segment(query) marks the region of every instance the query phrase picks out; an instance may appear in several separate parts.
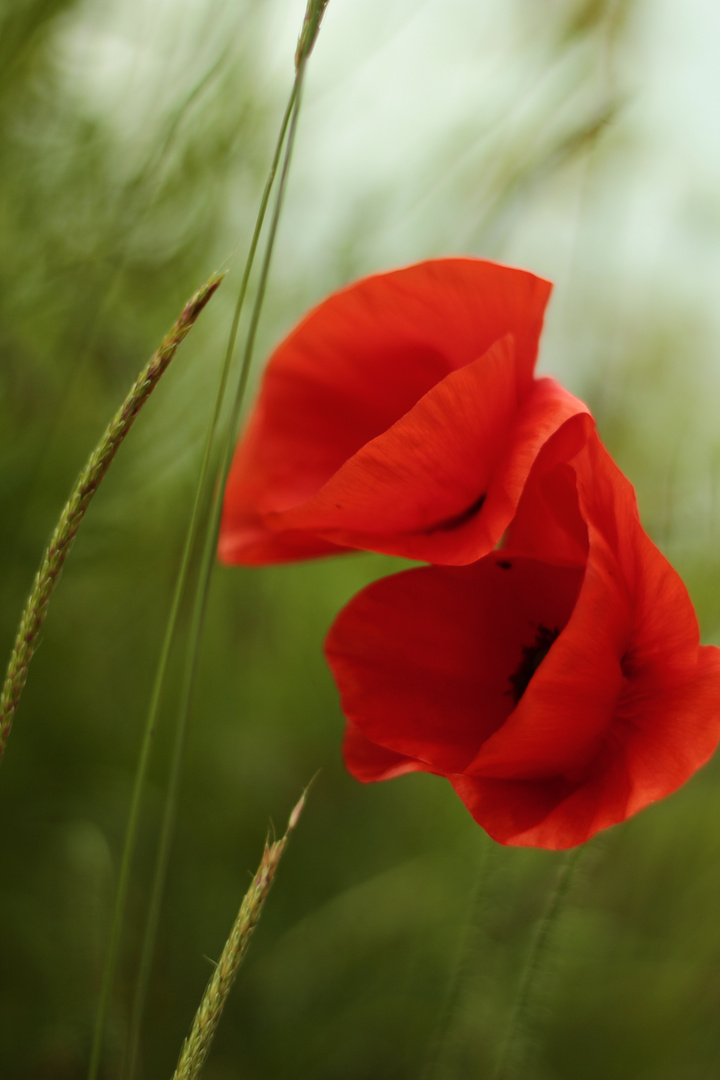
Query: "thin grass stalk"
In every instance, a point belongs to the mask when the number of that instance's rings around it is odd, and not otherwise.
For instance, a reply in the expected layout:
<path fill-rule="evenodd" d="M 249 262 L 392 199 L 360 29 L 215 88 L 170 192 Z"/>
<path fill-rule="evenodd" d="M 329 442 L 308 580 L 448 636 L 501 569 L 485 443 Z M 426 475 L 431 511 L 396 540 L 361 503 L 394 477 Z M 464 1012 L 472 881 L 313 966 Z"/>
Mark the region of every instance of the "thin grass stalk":
<path fill-rule="evenodd" d="M 521 977 L 511 1019 L 501 1051 L 493 1080 L 507 1080 L 524 1075 L 522 1068 L 525 1058 L 529 1031 L 531 1025 L 537 979 L 542 973 L 548 945 L 553 931 L 568 895 L 581 855 L 585 849 L 580 846 L 567 852 L 557 874 L 555 883 L 537 927 L 528 958 Z"/>
<path fill-rule="evenodd" d="M 131 868 L 137 841 L 142 800 L 146 786 L 152 742 L 156 730 L 171 648 L 176 634 L 182 598 L 185 592 L 200 521 L 200 513 L 206 492 L 213 445 L 224 401 L 240 319 L 259 239 L 295 101 L 294 87 L 281 124 L 279 136 L 261 200 L 239 290 L 210 422 L 207 430 L 193 504 L 148 708 L 124 841 L 109 944 L 97 1014 L 88 1080 L 96 1080 L 126 907 Z M 127 1075 L 134 1076 L 138 1047 L 136 1026 L 132 1019 L 126 1056 L 130 1063 Z"/>
<path fill-rule="evenodd" d="M 191 620 L 168 784 L 155 873 L 143 941 L 129 1036 L 131 1067 L 126 1074 L 126 1080 L 133 1080 L 138 1056 L 141 1028 L 154 953 L 169 858 L 174 832 L 178 795 L 183 763 L 190 707 L 218 535 L 223 493 L 230 466 L 237 428 L 250 369 L 255 338 L 266 286 L 296 129 L 305 60 L 297 72 L 292 98 L 294 104 L 281 175 L 256 296 L 242 358 L 239 380 L 204 544 L 196 594 Z"/>
<path fill-rule="evenodd" d="M 296 74 L 305 65 L 314 47 L 329 0 L 308 0 L 302 28 L 299 37 L 295 57 L 295 64 Z"/>
<path fill-rule="evenodd" d="M 95 493 L 139 413 L 203 309 L 220 284 L 224 275 L 213 275 L 190 300 L 173 326 L 136 380 L 124 402 L 108 426 L 77 480 L 47 547 L 23 611 L 10 659 L 0 700 L 0 760 L 2 760 L 15 715 L 27 678 L 28 670 L 48 608 L 51 597 L 74 539 Z"/>
<path fill-rule="evenodd" d="M 173 1080 L 197 1080 L 206 1059 L 226 1002 L 260 916 L 289 837 L 297 822 L 306 798 L 304 793 L 291 814 L 285 836 L 271 844 L 266 841 L 262 859 L 248 891 L 245 896 L 220 958 L 203 996 L 188 1037 L 183 1045 Z"/>
<path fill-rule="evenodd" d="M 295 136 L 305 64 L 316 39 L 320 21 L 328 0 L 318 5 L 311 0 L 307 11 L 319 9 L 302 48 L 298 46 L 299 61 L 282 128 L 283 136 L 289 124 L 287 145 L 257 293 L 246 340 L 235 399 L 205 542 L 189 638 L 184 678 L 155 877 L 148 913 L 129 1034 L 130 1066 L 126 1074 L 129 1080 L 135 1075 L 140 1034 L 172 839 L 190 704 L 219 525 L 222 495 L 230 466 L 233 448 L 251 365 L 254 343 L 265 291 Z M 227 354 L 228 362 L 234 349 L 242 300 L 240 299 L 228 344 Z M 282 144 L 281 135 L 273 168 L 273 175 L 278 163 Z M 246 289 L 250 266 L 249 262 L 241 290 L 242 298 Z M 263 209 L 267 204 L 269 186 L 265 194 Z M 253 254 L 258 238 L 257 232 L 253 242 Z"/>
<path fill-rule="evenodd" d="M 478 939 L 488 901 L 488 879 L 492 879 L 498 857 L 496 844 L 487 837 L 483 837 L 473 893 L 468 909 L 464 930 L 447 987 L 445 996 L 428 1049 L 420 1080 L 433 1080 L 440 1075 L 447 1063 L 447 1050 L 452 1034 L 452 1022 L 455 1014 L 462 1001 L 463 993 L 471 974 L 475 974 Z"/>

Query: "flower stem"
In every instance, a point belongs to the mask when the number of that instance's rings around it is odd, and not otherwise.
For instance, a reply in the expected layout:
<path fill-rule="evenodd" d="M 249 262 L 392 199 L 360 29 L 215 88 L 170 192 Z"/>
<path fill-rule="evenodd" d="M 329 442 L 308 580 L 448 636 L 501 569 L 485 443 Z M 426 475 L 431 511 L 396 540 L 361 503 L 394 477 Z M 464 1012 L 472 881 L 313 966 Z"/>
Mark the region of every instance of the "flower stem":
<path fill-rule="evenodd" d="M 137 842 L 141 804 L 147 781 L 151 747 L 156 728 L 171 648 L 176 633 L 182 598 L 185 591 L 200 521 L 201 509 L 207 486 L 212 450 L 224 400 L 242 309 L 271 191 L 279 163 L 295 99 L 294 89 L 284 115 L 276 148 L 264 189 L 240 286 L 210 422 L 207 430 L 193 504 L 154 680 L 143 735 L 124 841 L 110 938 L 97 1016 L 88 1080 L 96 1080 L 125 912 L 131 867 Z M 138 1045 L 138 1034 L 134 1007 L 128 1042 L 129 1077 L 134 1074 Z"/>
<path fill-rule="evenodd" d="M 433 1035 L 429 1043 L 423 1069 L 420 1075 L 421 1080 L 432 1080 L 441 1075 L 446 1065 L 447 1049 L 453 1033 L 452 1025 L 455 1014 L 462 1003 L 463 994 L 467 992 L 467 985 L 476 968 L 475 955 L 481 945 L 479 940 L 488 902 L 488 880 L 492 880 L 498 857 L 498 845 L 483 835 L 476 875 L 476 880 L 465 923 L 465 928 Z"/>
<path fill-rule="evenodd" d="M 172 756 L 154 880 L 147 916 L 130 1022 L 127 1080 L 133 1080 L 136 1072 L 141 1031 L 170 852 L 174 830 L 178 794 L 183 762 L 189 712 L 218 534 L 223 492 L 230 466 L 239 419 L 250 370 L 256 333 L 265 292 L 296 130 L 306 60 L 304 58 L 298 68 L 286 111 L 273 169 L 273 176 L 287 129 L 285 153 L 259 281 L 242 357 L 237 389 L 227 433 L 221 465 L 205 537 L 188 640 Z M 227 358 L 232 355 L 239 321 L 235 318 L 228 343 Z M 247 282 L 244 278 L 241 290 L 243 296 Z"/>
<path fill-rule="evenodd" d="M 260 865 L 244 898 L 238 914 L 198 1009 L 190 1033 L 183 1046 L 173 1080 L 197 1080 L 208 1053 L 226 1002 L 256 926 L 290 834 L 295 826 L 303 807 L 305 793 L 291 813 L 285 836 L 271 844 L 266 843 Z"/>
<path fill-rule="evenodd" d="M 521 1069 L 524 1063 L 526 1044 L 538 976 L 542 973 L 546 950 L 554 927 L 568 895 L 583 848 L 579 846 L 566 853 L 557 874 L 555 883 L 537 927 L 525 967 L 522 973 L 513 1011 L 493 1080 L 510 1080 L 521 1075 Z"/>
<path fill-rule="evenodd" d="M 313 49 L 319 32 L 321 23 L 329 0 L 308 0 L 304 21 L 298 41 L 295 58 L 296 73 L 304 65 Z"/>
<path fill-rule="evenodd" d="M 12 651 L 0 700 L 0 761 L 3 756 L 19 701 L 27 679 L 28 668 L 35 650 L 39 633 L 46 616 L 50 600 L 70 548 L 91 500 L 137 416 L 173 358 L 178 347 L 221 282 L 224 275 L 213 275 L 186 305 L 178 319 L 138 377 L 122 405 L 108 426 L 81 473 L 63 510 L 45 552 L 23 612 Z"/>

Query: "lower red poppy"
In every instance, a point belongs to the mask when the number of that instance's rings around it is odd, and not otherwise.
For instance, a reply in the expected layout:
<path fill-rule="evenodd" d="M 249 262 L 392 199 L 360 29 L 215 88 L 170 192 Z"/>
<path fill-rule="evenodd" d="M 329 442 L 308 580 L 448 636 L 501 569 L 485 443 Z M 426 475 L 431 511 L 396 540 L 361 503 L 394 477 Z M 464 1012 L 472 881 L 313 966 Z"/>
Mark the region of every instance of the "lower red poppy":
<path fill-rule="evenodd" d="M 553 848 L 572 847 L 677 788 L 710 757 L 720 738 L 720 649 L 701 646 L 693 607 L 682 582 L 640 527 L 632 488 L 607 455 L 586 417 L 569 420 L 542 451 L 533 469 L 504 548 L 466 567 L 426 567 L 386 578 L 363 590 L 340 615 L 329 635 L 326 648 L 348 722 L 343 752 L 349 769 L 360 781 L 379 780 L 422 769 L 447 777 L 476 820 L 499 842 Z"/>

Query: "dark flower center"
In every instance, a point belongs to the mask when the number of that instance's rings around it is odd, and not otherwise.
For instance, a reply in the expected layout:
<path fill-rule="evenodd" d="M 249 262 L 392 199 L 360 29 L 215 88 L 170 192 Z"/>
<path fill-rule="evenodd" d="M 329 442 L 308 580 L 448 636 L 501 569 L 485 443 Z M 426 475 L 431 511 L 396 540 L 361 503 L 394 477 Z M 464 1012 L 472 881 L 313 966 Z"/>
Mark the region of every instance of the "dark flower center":
<path fill-rule="evenodd" d="M 523 695 L 533 675 L 549 651 L 560 632 L 558 627 L 550 629 L 539 623 L 536 632 L 534 643 L 521 649 L 521 658 L 518 668 L 508 679 L 511 685 L 511 689 L 505 692 L 512 695 L 516 706 Z"/>

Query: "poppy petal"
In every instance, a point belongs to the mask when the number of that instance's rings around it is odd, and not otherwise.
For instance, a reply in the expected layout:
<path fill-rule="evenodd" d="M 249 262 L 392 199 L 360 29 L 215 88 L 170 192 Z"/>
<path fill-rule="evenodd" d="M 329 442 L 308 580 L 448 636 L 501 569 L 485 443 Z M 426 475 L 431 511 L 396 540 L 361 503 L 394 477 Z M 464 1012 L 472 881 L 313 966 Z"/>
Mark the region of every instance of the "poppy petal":
<path fill-rule="evenodd" d="M 563 627 L 572 610 L 582 578 L 582 569 L 548 565 L 525 559 L 505 559 L 500 552 L 465 568 L 422 568 L 395 575 L 368 586 L 341 612 L 326 641 L 326 655 L 341 694 L 343 713 L 367 738 L 388 750 L 425 763 L 431 771 L 460 772 L 472 761 L 483 741 L 504 722 L 514 706 L 512 676 L 521 661 L 524 649 L 533 641 L 538 624 Z"/>
<path fill-rule="evenodd" d="M 585 566 L 588 553 L 588 533 L 587 522 L 580 509 L 577 471 L 570 463 L 585 449 L 594 432 L 594 422 L 589 413 L 577 413 L 558 427 L 541 448 L 523 490 L 515 516 L 507 532 L 504 548 L 510 552 L 552 562 L 556 561 Z"/>
<path fill-rule="evenodd" d="M 571 847 L 675 790 L 709 759 L 720 739 L 720 648 L 699 646 L 699 632 L 692 604 L 682 581 L 641 528 L 634 491 L 597 438 L 591 418 L 577 414 L 559 427 L 538 452 L 503 549 L 467 566 L 420 569 L 377 583 L 347 606 L 330 635 L 328 653 L 350 722 L 379 750 L 368 750 L 367 779 L 420 768 L 445 775 L 482 827 L 501 843 L 552 848 Z M 401 757 L 383 761 L 383 748 Z"/>
<path fill-rule="evenodd" d="M 473 817 L 492 838 L 503 844 L 544 847 L 554 849 L 572 846 L 585 840 L 589 834 L 582 827 L 568 835 L 559 835 L 556 823 L 543 833 L 543 827 L 552 813 L 574 790 L 573 786 L 562 778 L 537 782 L 480 778 L 466 774 L 449 776 L 452 786 Z"/>
<path fill-rule="evenodd" d="M 409 772 L 420 771 L 427 771 L 427 765 L 382 747 L 368 739 L 355 725 L 347 723 L 343 743 L 343 756 L 348 770 L 354 777 L 362 782 L 369 782 L 390 779 Z"/>
<path fill-rule="evenodd" d="M 477 821 L 500 843 L 558 849 L 581 844 L 599 830 L 614 825 L 680 787 L 712 756 L 720 738 L 720 711 L 717 706 L 720 681 L 720 650 L 715 647 L 701 647 L 695 664 L 686 667 L 685 678 L 673 681 L 647 677 L 643 687 L 628 679 L 621 695 L 613 726 L 582 781 L 560 777 L 534 782 L 491 780 L 466 774 L 450 778 L 454 788 Z"/>
<path fill-rule="evenodd" d="M 615 562 L 605 551 L 602 559 L 597 551 L 588 566 L 576 606 L 566 626 L 533 676 L 524 695 L 504 725 L 485 742 L 467 770 L 470 774 L 494 778 L 530 780 L 561 776 L 586 768 L 612 723 L 622 682 L 621 658 L 627 645 L 631 615 L 627 597 L 617 588 Z"/>
<path fill-rule="evenodd" d="M 474 558 L 478 558 L 494 546 L 510 524 L 516 511 L 534 462 L 548 440 L 572 418 L 591 420 L 586 405 L 551 378 L 537 379 L 514 420 L 510 439 L 492 479 L 482 516 L 478 515 L 476 530 Z M 533 557 L 558 561 L 560 552 L 547 544 L 543 553 L 537 552 Z M 581 544 L 581 553 L 575 548 L 565 557 L 578 565 L 584 562 L 585 551 Z M 573 525 L 577 529 L 577 517 L 573 515 Z M 453 558 L 452 563 L 460 563 L 460 558 Z"/>
<path fill-rule="evenodd" d="M 521 703 L 503 727 L 485 743 L 465 775 L 450 780 L 476 819 L 500 842 L 554 848 L 571 847 L 675 790 L 709 759 L 720 738 L 720 649 L 699 646 L 699 633 L 693 607 L 681 580 L 640 527 L 633 489 L 594 434 L 573 462 L 580 506 L 589 524 L 588 571 L 573 615 L 531 681 Z M 542 485 L 555 496 L 567 482 L 567 466 L 560 466 L 562 486 L 546 484 L 558 471 L 531 477 L 518 514 L 528 539 L 532 536 L 531 509 L 542 505 L 536 490 Z M 514 523 L 509 547 L 518 537 Z"/>
<path fill-rule="evenodd" d="M 720 684 L 720 650 L 710 645 L 698 649 L 696 663 L 686 663 L 684 672 L 674 671 L 663 664 L 663 657 L 658 656 L 656 664 L 626 680 L 619 702 L 613 733 L 617 745 L 621 747 L 633 785 L 629 806 L 630 813 L 672 792 L 709 760 L 720 739 L 720 710 L 718 706 L 718 688 Z"/>
<path fill-rule="evenodd" d="M 222 560 L 261 563 L 296 557 L 297 544 L 277 538 L 265 515 L 296 507 L 313 497 L 350 456 L 401 418 L 423 395 L 448 374 L 482 357 L 495 342 L 510 333 L 515 341 L 517 381 L 522 396 L 530 387 L 544 311 L 551 285 L 525 272 L 473 259 L 443 259 L 368 278 L 334 295 L 309 314 L 278 348 L 269 363 L 253 418 L 238 446 L 226 488 L 219 551 Z M 338 546 L 320 541 L 316 550 L 309 544 L 308 554 L 337 552 Z"/>
<path fill-rule="evenodd" d="M 597 831 L 625 819 L 629 814 L 631 783 L 624 760 L 618 757 L 611 758 L 607 764 L 599 757 L 581 786 L 561 777 L 543 781 L 488 780 L 467 775 L 450 778 L 452 785 L 474 818 L 497 842 L 519 846 L 541 847 L 552 850 L 566 849 L 584 842 Z"/>
<path fill-rule="evenodd" d="M 468 521 L 478 515 L 487 496 L 492 474 L 519 403 L 513 341 L 505 337 L 482 357 L 439 381 L 415 406 L 384 433 L 367 443 L 340 468 L 315 498 L 295 509 L 268 519 L 274 528 L 301 529 L 350 547 L 368 547 L 413 558 L 436 561 L 437 554 L 448 542 L 448 533 L 457 533 Z"/>
<path fill-rule="evenodd" d="M 447 376 L 387 431 L 356 452 L 314 498 L 295 510 L 265 518 L 276 529 L 302 530 L 345 547 L 359 547 L 435 563 L 462 565 L 476 560 L 492 550 L 512 518 L 533 460 L 544 442 L 569 417 L 587 408 L 552 379 L 537 380 L 519 413 L 512 340 L 506 337 L 475 362 Z"/>

